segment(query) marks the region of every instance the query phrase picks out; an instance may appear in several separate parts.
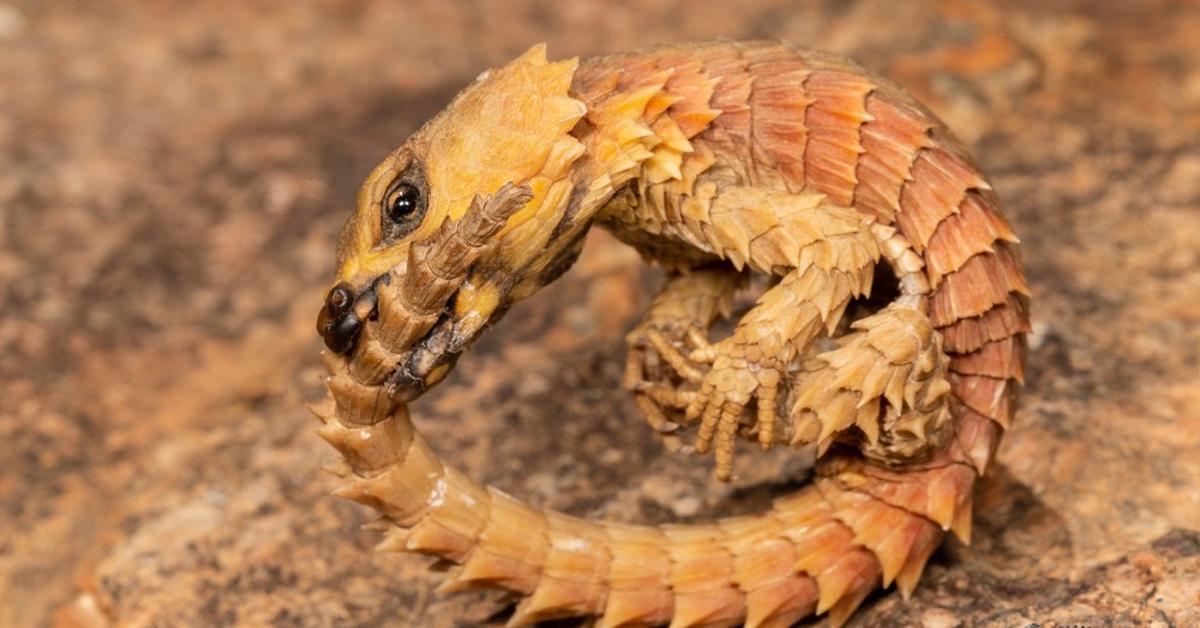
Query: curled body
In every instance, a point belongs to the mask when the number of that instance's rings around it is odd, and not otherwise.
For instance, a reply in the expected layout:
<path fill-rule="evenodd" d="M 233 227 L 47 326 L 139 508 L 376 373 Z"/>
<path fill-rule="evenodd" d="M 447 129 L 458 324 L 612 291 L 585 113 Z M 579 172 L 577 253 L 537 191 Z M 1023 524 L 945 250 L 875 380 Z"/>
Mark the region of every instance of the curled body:
<path fill-rule="evenodd" d="M 1015 251 L 1016 241 L 985 178 L 943 124 L 896 86 L 839 57 L 772 42 L 719 41 L 666 47 L 587 60 L 548 61 L 541 45 L 479 78 L 370 174 L 338 243 L 338 275 L 317 324 L 327 346 L 330 397 L 313 408 L 324 424 L 319 433 L 345 456 L 343 496 L 376 508 L 389 524 L 383 549 L 425 553 L 456 564 L 443 589 L 502 588 L 521 596 L 512 626 L 561 617 L 595 617 L 601 626 L 785 626 L 816 612 L 842 623 L 873 589 L 894 583 L 908 597 L 946 530 L 969 539 L 973 481 L 986 471 L 1014 411 L 1024 360 L 1028 292 Z M 652 429 L 714 458 L 717 479 L 732 477 L 735 440 L 748 438 L 764 448 L 815 446 L 820 456 L 814 482 L 761 514 L 698 525 L 641 526 L 587 521 L 535 508 L 475 482 L 441 461 L 413 428 L 406 404 L 443 379 L 488 324 L 570 268 L 591 226 L 605 227 L 669 273 L 644 320 L 630 333 L 625 382 Z M 851 321 L 849 304 L 871 294 L 878 266 L 886 267 L 898 285 L 894 300 Z M 727 337 L 712 339 L 709 331 L 748 285 L 759 292 Z M 822 337 L 832 337 L 833 349 L 817 351 Z"/>

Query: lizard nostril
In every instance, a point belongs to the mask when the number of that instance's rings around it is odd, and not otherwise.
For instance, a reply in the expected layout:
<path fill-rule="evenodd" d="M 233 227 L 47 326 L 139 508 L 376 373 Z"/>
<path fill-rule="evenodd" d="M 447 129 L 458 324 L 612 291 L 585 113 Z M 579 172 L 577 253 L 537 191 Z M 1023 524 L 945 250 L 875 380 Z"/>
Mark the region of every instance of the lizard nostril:
<path fill-rule="evenodd" d="M 354 302 L 353 292 L 345 283 L 336 286 L 329 292 L 318 316 L 317 328 L 327 347 L 332 351 L 339 354 L 346 353 L 352 349 L 362 322 L 360 318 L 351 310 Z"/>
<path fill-rule="evenodd" d="M 353 302 L 353 293 L 346 284 L 342 283 L 331 289 L 326 298 L 326 307 L 329 311 L 331 315 L 337 316 L 346 311 Z"/>

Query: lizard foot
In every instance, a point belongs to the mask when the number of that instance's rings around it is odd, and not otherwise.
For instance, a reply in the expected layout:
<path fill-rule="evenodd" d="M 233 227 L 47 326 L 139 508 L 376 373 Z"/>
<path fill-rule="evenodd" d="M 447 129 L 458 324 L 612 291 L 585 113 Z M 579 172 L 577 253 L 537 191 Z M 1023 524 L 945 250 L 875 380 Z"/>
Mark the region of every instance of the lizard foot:
<path fill-rule="evenodd" d="M 772 347 L 770 342 L 747 342 L 742 334 L 736 334 L 720 342 L 695 348 L 688 358 L 688 364 L 711 364 L 710 368 L 701 378 L 698 391 L 692 396 L 685 412 L 685 421 L 700 421 L 695 450 L 706 454 L 715 445 L 716 478 L 725 482 L 731 478 L 735 438 L 745 419 L 751 433 L 765 450 L 774 444 L 779 390 L 787 364 L 780 357 L 782 347 Z M 763 340 L 779 338 L 771 332 L 756 335 Z M 747 417 L 752 402 L 755 406 L 754 418 Z"/>
<path fill-rule="evenodd" d="M 679 346 L 695 349 L 708 344 L 699 328 L 691 325 L 657 324 L 646 323 L 636 328 L 626 337 L 629 346 L 623 385 L 632 392 L 640 410 L 649 425 L 660 434 L 669 435 L 677 431 L 684 417 L 683 412 L 694 399 L 699 384 L 705 373 L 701 365 L 691 363 Z M 703 338 L 703 345 L 697 343 Z"/>

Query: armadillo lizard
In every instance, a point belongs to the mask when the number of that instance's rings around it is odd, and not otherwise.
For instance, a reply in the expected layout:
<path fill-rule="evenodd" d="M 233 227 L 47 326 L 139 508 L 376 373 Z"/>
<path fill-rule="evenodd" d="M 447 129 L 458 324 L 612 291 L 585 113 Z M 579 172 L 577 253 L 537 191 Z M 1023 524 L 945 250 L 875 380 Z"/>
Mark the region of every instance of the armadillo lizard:
<path fill-rule="evenodd" d="M 484 73 L 369 174 L 338 242 L 337 276 L 317 323 L 326 345 L 329 397 L 312 408 L 325 425 L 318 432 L 344 455 L 346 484 L 337 494 L 377 509 L 390 526 L 382 547 L 431 555 L 455 564 L 444 591 L 499 587 L 520 597 L 511 626 L 564 617 L 591 617 L 599 626 L 784 626 L 817 612 L 841 624 L 873 589 L 894 583 L 907 598 L 946 530 L 970 537 L 972 485 L 987 468 L 1013 413 L 1024 362 L 1028 291 L 1015 251 L 1016 240 L 986 179 L 939 120 L 895 85 L 840 57 L 769 42 L 722 41 L 671 46 L 586 60 L 549 61 L 539 45 L 507 65 Z M 529 506 L 444 464 L 414 429 L 405 405 L 441 380 L 487 325 L 569 268 L 593 223 L 607 229 L 668 272 L 644 322 L 630 333 L 626 380 L 648 422 L 660 431 L 695 429 L 694 451 L 714 454 L 717 478 L 731 477 L 735 439 L 816 449 L 820 455 L 814 482 L 760 514 L 699 525 L 646 526 L 593 522 Z M 899 284 L 894 300 L 847 325 L 838 325 L 852 300 L 869 295 L 877 263 Z M 749 275 L 768 280 L 729 336 L 712 342 L 709 334 Z"/>

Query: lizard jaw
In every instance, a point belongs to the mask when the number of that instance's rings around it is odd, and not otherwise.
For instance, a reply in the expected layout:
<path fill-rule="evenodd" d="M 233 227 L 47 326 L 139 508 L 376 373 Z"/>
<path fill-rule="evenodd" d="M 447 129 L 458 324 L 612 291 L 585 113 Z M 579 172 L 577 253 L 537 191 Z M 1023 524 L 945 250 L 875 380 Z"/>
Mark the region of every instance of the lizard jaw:
<path fill-rule="evenodd" d="M 348 283 L 342 282 L 333 287 L 327 295 L 317 320 L 317 330 L 329 350 L 340 355 L 346 355 L 353 351 L 365 322 L 376 318 L 378 314 L 378 288 L 391 282 L 390 274 L 384 273 L 372 281 L 367 288 L 355 296 L 354 291 Z"/>
<path fill-rule="evenodd" d="M 455 319 L 444 315 L 424 336 L 420 338 L 399 362 L 387 381 L 388 394 L 393 399 L 406 402 L 414 400 L 445 377 L 469 342 L 457 327 Z"/>
<path fill-rule="evenodd" d="M 392 355 L 397 364 L 386 379 L 389 396 L 400 401 L 411 401 L 442 380 L 468 342 L 452 317 L 444 315 L 405 351 Z M 367 320 L 377 320 L 381 304 L 388 296 L 380 294 L 379 287 L 391 284 L 391 272 L 379 275 L 363 290 L 356 295 L 354 289 L 345 282 L 337 284 L 330 290 L 318 315 L 317 328 L 327 348 L 334 353 L 351 360 Z M 451 302 L 456 294 L 457 290 L 451 294 Z"/>

